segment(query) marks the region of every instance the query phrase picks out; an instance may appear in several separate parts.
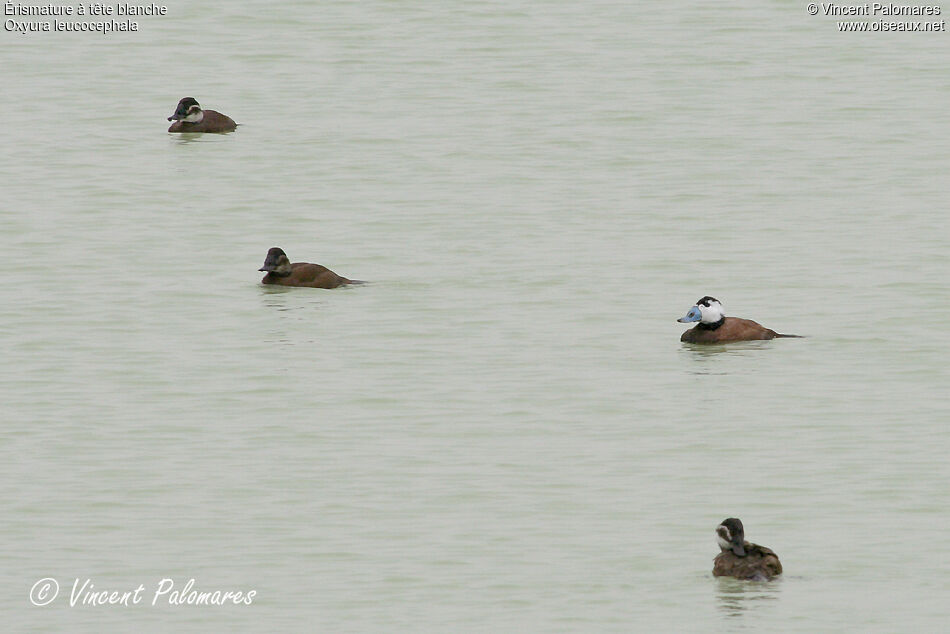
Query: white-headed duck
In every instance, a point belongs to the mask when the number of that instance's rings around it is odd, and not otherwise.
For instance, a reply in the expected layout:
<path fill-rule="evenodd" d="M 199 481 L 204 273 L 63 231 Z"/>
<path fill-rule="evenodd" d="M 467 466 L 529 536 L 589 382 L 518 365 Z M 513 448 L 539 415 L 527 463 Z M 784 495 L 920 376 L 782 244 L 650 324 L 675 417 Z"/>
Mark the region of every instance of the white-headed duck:
<path fill-rule="evenodd" d="M 234 131 L 237 125 L 230 117 L 213 110 L 203 110 L 194 97 L 185 97 L 180 100 L 176 109 L 172 116 L 168 117 L 168 121 L 176 121 L 169 127 L 168 132 L 183 133 L 221 133 Z"/>
<path fill-rule="evenodd" d="M 681 337 L 681 342 L 706 344 L 756 340 L 769 340 L 774 338 L 787 337 L 799 338 L 799 335 L 780 334 L 751 320 L 725 316 L 720 301 L 710 296 L 703 296 L 688 312 L 685 316 L 677 320 L 682 323 L 700 322 L 694 327 L 684 332 Z"/>
<path fill-rule="evenodd" d="M 771 549 L 745 541 L 742 522 L 737 518 L 727 518 L 716 527 L 717 541 L 722 551 L 714 558 L 713 576 L 727 576 L 745 580 L 767 581 L 782 573 L 782 566 L 777 556 Z"/>
<path fill-rule="evenodd" d="M 338 275 L 322 265 L 302 262 L 292 263 L 281 248 L 273 247 L 268 251 L 264 264 L 259 270 L 267 273 L 261 283 L 285 286 L 332 289 L 340 286 L 352 284 L 364 284 L 358 280 L 350 280 Z"/>

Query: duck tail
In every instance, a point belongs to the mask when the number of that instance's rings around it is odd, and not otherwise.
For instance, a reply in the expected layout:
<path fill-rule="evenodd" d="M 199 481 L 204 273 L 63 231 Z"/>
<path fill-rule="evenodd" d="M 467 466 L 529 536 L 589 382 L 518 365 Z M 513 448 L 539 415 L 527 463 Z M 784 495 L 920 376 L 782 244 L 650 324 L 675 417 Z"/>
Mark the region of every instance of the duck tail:
<path fill-rule="evenodd" d="M 362 280 L 352 280 L 348 279 L 345 284 L 352 285 L 358 285 L 367 284 L 367 282 Z"/>
<path fill-rule="evenodd" d="M 805 338 L 805 336 L 803 336 L 792 334 L 784 334 L 776 333 L 775 338 Z"/>

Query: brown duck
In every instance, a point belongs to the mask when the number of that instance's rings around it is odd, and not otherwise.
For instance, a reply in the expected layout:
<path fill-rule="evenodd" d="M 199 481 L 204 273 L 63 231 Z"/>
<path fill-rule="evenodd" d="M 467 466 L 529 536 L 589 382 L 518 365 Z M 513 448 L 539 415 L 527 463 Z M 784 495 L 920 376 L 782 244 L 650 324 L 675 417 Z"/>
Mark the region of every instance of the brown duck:
<path fill-rule="evenodd" d="M 169 127 L 168 132 L 179 133 L 223 133 L 235 130 L 237 125 L 230 117 L 212 110 L 203 110 L 193 97 L 185 97 L 180 100 L 176 109 L 172 116 L 168 117 L 168 121 L 176 121 Z"/>
<path fill-rule="evenodd" d="M 273 247 L 268 251 L 264 264 L 259 270 L 267 273 L 261 283 L 285 286 L 320 288 L 330 289 L 345 285 L 365 283 L 358 280 L 350 280 L 338 275 L 322 265 L 302 262 L 292 263 L 281 248 Z"/>
<path fill-rule="evenodd" d="M 695 327 L 684 332 L 681 337 L 681 342 L 703 344 L 758 340 L 767 340 L 786 337 L 801 338 L 797 335 L 780 334 L 751 320 L 725 316 L 720 301 L 710 296 L 706 296 L 697 301 L 696 305 L 691 308 L 685 316 L 677 320 L 682 323 L 699 322 Z"/>
<path fill-rule="evenodd" d="M 782 573 L 782 566 L 776 554 L 770 549 L 744 540 L 744 528 L 739 518 L 727 518 L 716 527 L 717 540 L 722 552 L 714 558 L 713 576 L 728 576 L 743 580 L 768 581 Z"/>

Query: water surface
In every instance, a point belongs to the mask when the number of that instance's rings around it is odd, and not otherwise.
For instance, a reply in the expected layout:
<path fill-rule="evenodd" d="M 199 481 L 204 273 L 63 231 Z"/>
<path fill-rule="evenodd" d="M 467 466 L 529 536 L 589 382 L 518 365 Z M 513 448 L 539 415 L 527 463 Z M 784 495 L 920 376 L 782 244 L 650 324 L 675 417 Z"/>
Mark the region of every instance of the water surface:
<path fill-rule="evenodd" d="M 553 3 L 170 3 L 167 17 L 143 19 L 138 34 L 2 34 L 4 141 L 0 148 L 0 227 L 7 281 L 0 289 L 0 458 L 2 608 L 9 631 L 762 631 L 928 631 L 944 626 L 950 578 L 947 367 L 940 329 L 950 306 L 946 181 L 950 163 L 946 34 L 845 34 L 793 3 Z M 205 589 L 257 590 L 250 607 L 68 606 L 72 580 L 91 578 L 98 589 L 154 588 L 164 576 Z M 707 293 L 721 299 L 728 313 L 808 338 L 701 348 L 680 345 L 677 318 Z M 773 584 L 712 579 L 716 524 L 729 515 L 743 518 L 748 538 L 775 549 L 787 573 Z M 256 271 L 270 246 L 372 284 L 333 291 L 264 288 Z M 167 117 L 186 94 L 242 124 L 233 135 L 166 135 Z M 65 594 L 43 609 L 29 604 L 30 587 L 43 577 L 57 578 Z"/>

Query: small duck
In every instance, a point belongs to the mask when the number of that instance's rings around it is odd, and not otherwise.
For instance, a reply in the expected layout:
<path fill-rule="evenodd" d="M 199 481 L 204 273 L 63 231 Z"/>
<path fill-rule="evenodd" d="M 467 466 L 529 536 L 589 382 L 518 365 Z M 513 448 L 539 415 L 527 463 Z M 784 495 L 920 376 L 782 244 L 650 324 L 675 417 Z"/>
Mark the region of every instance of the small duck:
<path fill-rule="evenodd" d="M 771 549 L 745 541 L 742 522 L 737 518 L 726 518 L 716 528 L 717 540 L 721 550 L 714 560 L 713 576 L 728 576 L 744 580 L 767 581 L 782 573 L 782 566 L 777 556 Z"/>
<path fill-rule="evenodd" d="M 176 121 L 169 127 L 168 132 L 195 133 L 221 133 L 234 131 L 237 125 L 230 117 L 212 110 L 202 110 L 197 100 L 192 97 L 185 97 L 180 100 L 176 109 L 172 116 L 168 117 L 168 121 Z"/>
<path fill-rule="evenodd" d="M 684 332 L 681 337 L 681 342 L 706 344 L 756 340 L 769 340 L 775 338 L 801 338 L 797 335 L 780 334 L 751 320 L 725 316 L 720 301 L 710 296 L 703 296 L 688 312 L 685 316 L 676 321 L 683 323 L 700 322 L 695 327 Z"/>
<path fill-rule="evenodd" d="M 259 270 L 267 273 L 262 280 L 262 284 L 269 284 L 285 286 L 333 289 L 343 285 L 358 284 L 364 284 L 359 280 L 350 280 L 338 275 L 322 265 L 302 262 L 292 264 L 282 248 L 274 247 L 268 251 L 264 264 Z"/>

